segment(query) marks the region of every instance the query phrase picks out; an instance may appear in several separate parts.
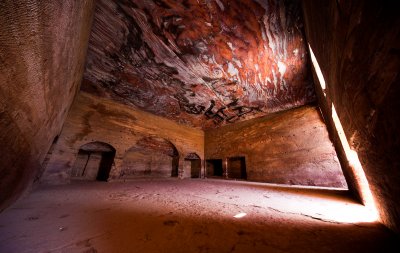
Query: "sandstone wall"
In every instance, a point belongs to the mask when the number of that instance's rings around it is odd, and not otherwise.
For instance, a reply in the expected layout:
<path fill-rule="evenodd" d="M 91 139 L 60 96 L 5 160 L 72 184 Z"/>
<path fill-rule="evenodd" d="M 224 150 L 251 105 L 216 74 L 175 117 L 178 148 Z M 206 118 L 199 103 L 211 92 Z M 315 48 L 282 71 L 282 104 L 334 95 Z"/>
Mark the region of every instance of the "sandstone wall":
<path fill-rule="evenodd" d="M 224 160 L 230 157 L 245 157 L 248 180 L 285 184 L 308 185 L 335 187 L 347 187 L 333 146 L 328 137 L 328 133 L 317 109 L 311 106 L 303 107 L 276 114 L 272 116 L 254 119 L 223 127 L 205 132 L 205 153 L 206 159 L 223 159 L 223 165 L 228 163 Z"/>
<path fill-rule="evenodd" d="M 187 173 L 190 177 L 190 172 L 183 171 L 186 166 L 184 159 L 189 153 L 195 153 L 204 159 L 204 131 L 180 125 L 173 121 L 106 99 L 80 92 L 71 108 L 61 134 L 49 160 L 42 182 L 52 184 L 69 183 L 71 169 L 74 164 L 80 147 L 85 144 L 95 141 L 103 142 L 112 145 L 116 150 L 116 154 L 110 174 L 110 180 L 120 180 L 132 178 L 132 171 L 128 166 L 132 161 L 132 150 L 142 151 L 136 147 L 146 146 L 148 148 L 153 144 L 152 139 L 161 140 L 172 144 L 176 149 L 179 155 L 179 170 L 182 175 Z M 165 164 L 169 158 L 162 155 L 159 146 L 164 144 L 160 140 L 154 149 L 159 153 L 158 157 L 142 155 L 141 159 L 152 157 L 154 164 Z M 142 165 L 144 161 L 138 159 L 136 162 Z M 164 170 L 156 173 L 165 175 Z M 167 145 L 165 149 L 169 153 Z"/>
<path fill-rule="evenodd" d="M 357 153 L 382 220 L 388 226 L 394 230 L 400 231 L 400 131 L 400 78 L 399 74 L 400 64 L 400 19 L 396 2 L 384 1 L 329 1 L 307 0 L 303 4 L 307 38 L 322 71 L 326 86 L 325 91 L 317 85 L 317 90 L 322 110 L 329 126 L 333 130 L 332 105 L 334 105 L 350 147 Z M 345 172 L 351 180 L 349 186 L 359 193 L 362 200 L 366 203 L 367 197 L 363 192 L 362 184 L 351 170 L 337 134 L 331 130 L 342 163 L 347 165 Z M 318 79 L 316 74 L 314 80 L 318 84 Z"/>
<path fill-rule="evenodd" d="M 59 133 L 73 99 L 78 89 L 81 81 L 94 8 L 93 1 L 31 1 L 8 0 L 0 2 L 0 144 L 0 210 L 12 203 L 42 171 L 41 164 L 54 138 Z"/>

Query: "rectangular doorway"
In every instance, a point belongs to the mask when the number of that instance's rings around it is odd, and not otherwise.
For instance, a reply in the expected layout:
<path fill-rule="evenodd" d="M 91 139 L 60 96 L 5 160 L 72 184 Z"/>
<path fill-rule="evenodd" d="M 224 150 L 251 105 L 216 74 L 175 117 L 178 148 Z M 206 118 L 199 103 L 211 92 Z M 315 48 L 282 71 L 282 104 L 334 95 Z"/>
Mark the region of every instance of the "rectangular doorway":
<path fill-rule="evenodd" d="M 223 175 L 222 159 L 209 159 L 205 161 L 207 162 L 206 163 L 207 177 L 222 177 Z"/>
<path fill-rule="evenodd" d="M 242 179 L 247 179 L 246 165 L 245 161 L 245 157 L 230 157 L 232 158 L 228 158 L 227 171 L 228 169 L 228 176 L 229 178 Z"/>

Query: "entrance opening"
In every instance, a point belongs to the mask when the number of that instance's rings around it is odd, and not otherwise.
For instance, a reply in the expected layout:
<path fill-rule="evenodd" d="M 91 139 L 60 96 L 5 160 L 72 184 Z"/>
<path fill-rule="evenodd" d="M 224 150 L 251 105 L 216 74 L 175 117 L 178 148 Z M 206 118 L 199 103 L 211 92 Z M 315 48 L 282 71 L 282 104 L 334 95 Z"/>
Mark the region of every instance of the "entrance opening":
<path fill-rule="evenodd" d="M 210 177 L 222 177 L 223 175 L 222 159 L 207 159 L 206 162 L 207 176 Z"/>
<path fill-rule="evenodd" d="M 175 146 L 169 141 L 165 139 L 151 136 L 152 137 L 145 137 L 141 139 L 125 153 L 123 160 L 121 178 L 126 179 L 144 177 L 178 177 L 179 154 Z"/>
<path fill-rule="evenodd" d="M 192 178 L 200 178 L 201 176 L 201 160 L 199 156 L 195 153 L 189 153 L 185 158 L 185 163 L 190 163 L 190 176 Z M 188 168 L 189 166 L 185 166 L 185 168 Z"/>
<path fill-rule="evenodd" d="M 107 181 L 109 176 L 110 171 L 114 160 L 116 150 L 110 145 L 106 143 L 100 142 L 92 142 L 81 146 L 78 152 L 77 158 L 71 172 L 71 179 L 90 180 Z"/>
<path fill-rule="evenodd" d="M 246 166 L 245 161 L 245 157 L 230 157 L 232 158 L 228 158 L 228 174 L 229 178 L 242 179 L 247 179 Z"/>

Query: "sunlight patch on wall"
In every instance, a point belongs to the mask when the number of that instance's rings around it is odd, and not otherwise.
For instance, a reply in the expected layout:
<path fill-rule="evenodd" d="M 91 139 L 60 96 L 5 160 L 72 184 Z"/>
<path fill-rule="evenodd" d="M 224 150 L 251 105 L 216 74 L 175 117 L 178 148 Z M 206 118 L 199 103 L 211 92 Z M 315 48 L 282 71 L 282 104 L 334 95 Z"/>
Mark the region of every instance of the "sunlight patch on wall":
<path fill-rule="evenodd" d="M 333 121 L 341 143 L 346 155 L 349 164 L 353 171 L 358 184 L 360 185 L 361 193 L 362 198 L 366 207 L 370 209 L 376 216 L 378 218 L 376 206 L 370 189 L 369 184 L 361 164 L 356 151 L 351 148 L 348 142 L 346 137 L 341 123 L 336 111 L 334 104 L 332 103 L 331 108 L 332 106 L 332 115 Z"/>
<path fill-rule="evenodd" d="M 326 98 L 325 88 L 326 90 L 326 83 L 320 67 L 315 56 L 311 47 L 309 43 L 308 45 L 312 63 L 316 74 L 317 74 L 318 79 L 324 95 Z"/>
<path fill-rule="evenodd" d="M 346 136 L 339 118 L 336 111 L 334 104 L 332 102 L 331 107 L 331 115 L 334 123 L 334 127 L 339 137 L 342 146 L 345 152 L 346 157 L 354 175 L 357 183 L 360 187 L 360 194 L 364 204 L 371 212 L 371 217 L 378 219 L 378 215 L 376 205 L 370 189 L 369 184 L 359 159 L 357 153 L 349 144 L 347 140 Z M 319 85 L 320 85 L 323 92 L 325 99 L 326 97 L 326 82 L 321 70 L 320 66 L 310 45 L 308 43 L 310 55 L 314 70 L 317 76 Z M 326 99 L 324 103 L 328 103 Z"/>

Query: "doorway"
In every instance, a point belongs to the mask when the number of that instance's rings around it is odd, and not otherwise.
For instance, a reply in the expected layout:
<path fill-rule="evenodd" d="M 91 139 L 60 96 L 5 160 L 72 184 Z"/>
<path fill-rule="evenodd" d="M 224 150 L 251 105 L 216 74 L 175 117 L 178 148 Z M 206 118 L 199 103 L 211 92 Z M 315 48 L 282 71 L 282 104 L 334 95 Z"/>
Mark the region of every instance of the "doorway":
<path fill-rule="evenodd" d="M 222 177 L 223 175 L 222 159 L 209 159 L 205 161 L 207 162 L 206 163 L 207 177 Z"/>
<path fill-rule="evenodd" d="M 228 158 L 228 166 L 227 164 L 228 176 L 229 178 L 240 179 L 247 179 L 247 174 L 246 170 L 245 157 L 230 157 L 232 158 Z"/>
<path fill-rule="evenodd" d="M 100 142 L 92 142 L 81 146 L 78 152 L 77 158 L 71 172 L 71 178 L 78 180 L 88 180 L 107 181 L 111 170 L 112 165 L 114 161 L 115 153 L 115 149 L 110 145 L 106 143 Z"/>
<path fill-rule="evenodd" d="M 195 153 L 189 153 L 185 158 L 185 162 L 190 164 L 190 166 L 186 166 L 184 167 L 190 169 L 190 177 L 193 178 L 200 178 L 201 176 L 201 160 L 199 156 Z"/>

